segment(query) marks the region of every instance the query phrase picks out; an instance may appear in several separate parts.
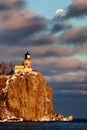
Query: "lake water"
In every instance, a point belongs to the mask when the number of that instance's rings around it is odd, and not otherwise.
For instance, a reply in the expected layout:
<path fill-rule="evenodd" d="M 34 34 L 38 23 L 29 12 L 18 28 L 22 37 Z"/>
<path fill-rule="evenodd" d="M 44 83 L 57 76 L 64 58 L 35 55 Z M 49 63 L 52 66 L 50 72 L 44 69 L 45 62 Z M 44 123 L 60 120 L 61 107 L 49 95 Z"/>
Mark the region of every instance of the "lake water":
<path fill-rule="evenodd" d="M 17 123 L 0 123 L 0 130 L 87 130 L 87 120 L 76 120 L 72 122 L 46 122 L 40 123 L 38 122 L 34 123 L 36 122 L 31 122 Z"/>

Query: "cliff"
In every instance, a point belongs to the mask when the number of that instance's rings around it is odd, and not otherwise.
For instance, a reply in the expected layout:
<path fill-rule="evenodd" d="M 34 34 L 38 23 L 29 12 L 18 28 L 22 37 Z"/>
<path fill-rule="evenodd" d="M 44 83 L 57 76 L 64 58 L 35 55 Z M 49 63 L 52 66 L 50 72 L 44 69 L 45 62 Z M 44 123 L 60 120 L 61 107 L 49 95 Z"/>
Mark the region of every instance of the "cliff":
<path fill-rule="evenodd" d="M 36 71 L 32 71 L 32 72 L 24 74 L 23 73 L 10 75 L 11 76 L 0 76 L 0 120 L 13 120 L 11 119 L 19 120 L 36 121 L 42 121 L 49 120 L 53 118 L 55 114 L 54 110 L 53 101 L 52 103 L 53 90 L 46 82 L 44 78 L 41 73 L 40 73 Z"/>

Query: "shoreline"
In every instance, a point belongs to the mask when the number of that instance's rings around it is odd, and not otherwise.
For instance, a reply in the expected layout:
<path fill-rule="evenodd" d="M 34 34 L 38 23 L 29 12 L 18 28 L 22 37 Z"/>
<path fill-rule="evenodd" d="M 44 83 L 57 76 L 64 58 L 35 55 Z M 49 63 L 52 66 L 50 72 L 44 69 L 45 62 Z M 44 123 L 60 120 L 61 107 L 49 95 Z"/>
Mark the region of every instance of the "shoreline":
<path fill-rule="evenodd" d="M 87 119 L 85 119 L 81 118 L 83 119 L 77 118 L 71 121 L 24 121 L 20 122 L 16 121 L 2 122 L 0 120 L 0 125 L 3 124 L 27 124 L 32 125 L 33 124 L 37 124 L 50 123 L 55 123 L 56 122 L 61 123 L 65 123 L 74 122 L 72 123 L 77 122 L 79 123 L 82 122 L 84 123 L 87 122 Z"/>

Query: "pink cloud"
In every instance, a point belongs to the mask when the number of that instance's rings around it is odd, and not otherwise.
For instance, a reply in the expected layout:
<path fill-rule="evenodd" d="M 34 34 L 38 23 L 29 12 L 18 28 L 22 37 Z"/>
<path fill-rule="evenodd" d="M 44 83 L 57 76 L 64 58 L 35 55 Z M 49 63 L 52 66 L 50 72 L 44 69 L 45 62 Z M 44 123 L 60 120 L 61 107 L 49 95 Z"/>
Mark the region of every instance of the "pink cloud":
<path fill-rule="evenodd" d="M 72 4 L 68 7 L 68 11 L 66 17 L 70 18 L 73 17 L 80 17 L 87 14 L 87 1 L 85 0 L 73 0 Z"/>
<path fill-rule="evenodd" d="M 0 3 L 0 10 L 4 10 L 17 9 L 21 8 L 25 5 L 25 1 L 23 0 L 7 0 L 9 1 L 5 0 L 1 0 Z"/>
<path fill-rule="evenodd" d="M 46 28 L 47 23 L 45 19 L 37 15 L 36 14 L 29 11 L 23 10 L 21 10 L 17 12 L 16 11 L 7 13 L 7 11 L 2 12 L 1 10 L 0 14 L 1 12 L 0 27 L 0 35 L 1 43 L 4 44 L 4 43 L 7 44 L 11 45 L 26 44 L 24 43 L 29 41 L 26 41 L 30 36 L 43 30 Z"/>
<path fill-rule="evenodd" d="M 4 1 L 0 1 L 0 42 L 1 42 L 0 44 L 16 45 L 21 44 L 25 44 L 27 38 L 31 37 L 30 36 L 43 30 L 46 29 L 47 22 L 46 19 L 32 12 L 28 11 L 24 5 L 25 5 L 25 1 L 23 0 L 8 0 L 8 3 L 7 0 L 2 0 Z M 20 7 L 23 5 L 25 8 Z"/>
<path fill-rule="evenodd" d="M 58 38 L 55 36 L 48 34 L 45 34 L 41 35 L 35 36 L 31 38 L 31 42 L 37 45 L 45 45 L 58 42 Z M 29 38 L 29 40 L 30 40 L 30 39 Z M 44 48 L 43 47 L 43 49 L 44 49 Z"/>
<path fill-rule="evenodd" d="M 81 28 L 72 29 L 68 31 L 63 33 L 60 37 L 60 38 L 61 43 L 72 44 L 76 44 L 74 45 L 78 44 L 82 44 L 86 43 L 87 39 L 87 27 L 79 27 Z"/>
<path fill-rule="evenodd" d="M 10 17 L 4 20 L 4 18 L 1 23 L 2 25 L 1 27 L 0 25 L 1 30 L 6 30 L 6 29 L 10 30 L 14 29 L 12 30 L 16 30 L 25 28 L 29 27 L 28 28 L 35 25 L 36 23 L 36 25 L 40 24 L 44 25 L 42 24 L 46 24 L 46 21 L 38 16 L 34 13 L 24 10 L 26 11 L 22 11 L 22 10 L 18 12 L 13 12 L 7 13 L 6 11 L 6 16 L 4 13 L 4 17 L 7 17 L 5 16 Z M 33 21 L 34 18 L 37 18 L 38 18 L 39 21 L 40 19 L 39 24 L 37 20 L 37 19 L 35 20 L 37 21 Z M 3 16 L 4 11 L 2 14 Z"/>
<path fill-rule="evenodd" d="M 76 82 L 74 83 L 78 82 L 76 83 L 82 83 L 87 82 L 87 73 L 85 72 L 79 71 L 81 72 L 71 72 L 67 73 L 69 72 L 57 75 L 49 76 L 45 76 L 45 78 L 46 78 L 48 82 L 64 82 L 69 83 Z"/>
<path fill-rule="evenodd" d="M 51 69 L 56 70 L 70 70 L 75 69 L 73 70 L 78 69 L 84 69 L 85 65 L 84 64 L 81 60 L 77 59 L 62 58 L 57 58 L 54 57 L 50 58 L 46 58 L 40 59 L 42 58 L 38 59 L 40 58 L 36 59 L 38 58 L 34 59 L 33 60 L 33 64 L 37 64 L 36 65 L 44 67 L 53 70 Z"/>

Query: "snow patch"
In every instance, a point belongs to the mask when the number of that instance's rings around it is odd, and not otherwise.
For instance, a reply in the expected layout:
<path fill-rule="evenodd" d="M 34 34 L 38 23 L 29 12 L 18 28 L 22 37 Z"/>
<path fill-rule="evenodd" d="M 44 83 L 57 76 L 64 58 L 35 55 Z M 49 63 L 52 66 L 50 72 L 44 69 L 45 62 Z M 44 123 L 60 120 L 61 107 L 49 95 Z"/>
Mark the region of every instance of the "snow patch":
<path fill-rule="evenodd" d="M 37 76 L 38 74 L 38 72 L 34 71 L 31 72 L 31 73 Z"/>
<path fill-rule="evenodd" d="M 13 75 L 11 79 L 16 79 L 17 78 L 16 75 Z"/>
<path fill-rule="evenodd" d="M 50 121 L 50 120 L 49 116 L 43 116 L 40 121 Z"/>
<path fill-rule="evenodd" d="M 6 87 L 1 90 L 5 93 L 7 93 L 7 91 L 9 87 L 9 83 L 10 77 L 8 75 L 6 83 Z"/>
<path fill-rule="evenodd" d="M 45 97 L 44 99 L 48 102 L 51 102 L 50 99 L 49 99 Z"/>

